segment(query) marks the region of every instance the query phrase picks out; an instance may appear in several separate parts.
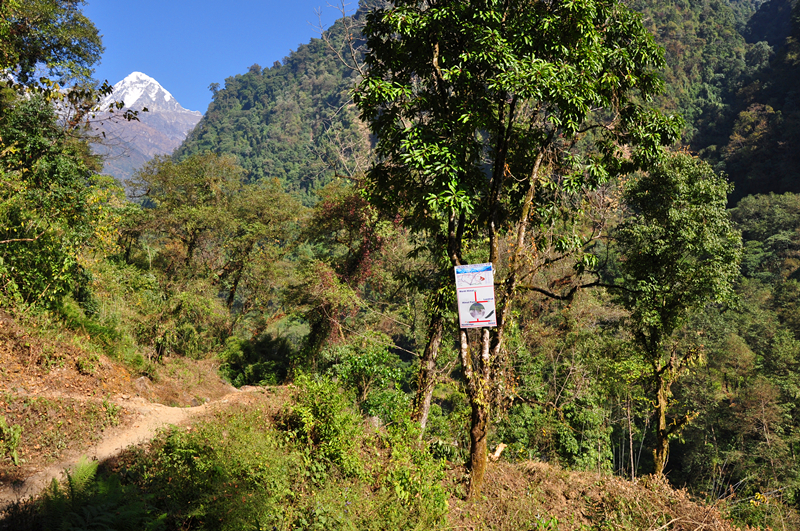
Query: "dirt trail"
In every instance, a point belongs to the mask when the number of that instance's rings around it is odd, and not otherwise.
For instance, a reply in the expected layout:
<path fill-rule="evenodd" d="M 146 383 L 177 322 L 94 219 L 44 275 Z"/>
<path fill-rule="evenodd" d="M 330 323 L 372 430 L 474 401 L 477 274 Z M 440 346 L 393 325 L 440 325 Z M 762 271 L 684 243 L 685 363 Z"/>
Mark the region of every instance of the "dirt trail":
<path fill-rule="evenodd" d="M 170 425 L 180 425 L 219 408 L 223 408 L 238 402 L 247 394 L 260 389 L 253 387 L 245 387 L 217 399 L 195 407 L 171 407 L 156 403 L 149 402 L 142 398 L 137 397 L 122 401 L 115 401 L 116 405 L 123 407 L 133 414 L 134 418 L 125 426 L 107 430 L 100 440 L 84 451 L 74 453 L 27 478 L 22 482 L 10 487 L 0 488 L 0 511 L 13 502 L 37 495 L 55 478 L 61 478 L 65 469 L 71 469 L 84 456 L 94 460 L 102 461 L 119 454 L 127 447 L 151 440 L 160 428 Z"/>

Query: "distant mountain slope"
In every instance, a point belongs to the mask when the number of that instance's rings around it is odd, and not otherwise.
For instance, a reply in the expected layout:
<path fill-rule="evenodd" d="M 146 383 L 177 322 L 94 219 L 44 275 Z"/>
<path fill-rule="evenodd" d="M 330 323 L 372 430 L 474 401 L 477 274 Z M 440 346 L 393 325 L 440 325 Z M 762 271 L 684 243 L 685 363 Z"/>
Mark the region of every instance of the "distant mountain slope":
<path fill-rule="evenodd" d="M 731 199 L 734 204 L 745 195 L 774 192 L 800 192 L 800 101 L 797 96 L 800 83 L 800 14 L 797 0 L 634 0 L 633 6 L 642 13 L 646 24 L 664 49 L 668 68 L 664 74 L 668 89 L 658 102 L 663 108 L 681 113 L 688 122 L 684 141 L 718 170 L 726 173 L 735 186 Z"/>
<path fill-rule="evenodd" d="M 787 192 L 800 193 L 800 3 L 796 0 L 774 0 L 764 4 L 752 27 L 762 28 L 752 32 L 763 41 L 753 45 L 752 51 L 760 54 L 760 68 L 744 79 L 731 114 L 731 120 L 722 131 L 724 138 L 713 154 L 719 168 L 727 172 L 736 187 L 733 199 L 738 200 L 746 195 L 767 192 L 783 193 Z M 772 19 L 774 31 L 779 36 L 789 27 L 790 34 L 779 44 L 768 46 L 774 41 L 769 32 L 763 32 L 772 14 L 790 21 Z"/>
<path fill-rule="evenodd" d="M 632 7 L 641 13 L 646 26 L 665 51 L 665 59 L 668 66 L 663 73 L 667 89 L 657 102 L 664 110 L 680 113 L 686 121 L 684 141 L 700 148 L 714 141 L 707 139 L 734 100 L 739 79 L 748 68 L 746 59 L 748 46 L 742 32 L 747 22 L 756 10 L 761 0 L 633 0 Z"/>
<path fill-rule="evenodd" d="M 752 43 L 764 41 L 773 47 L 781 47 L 791 34 L 792 26 L 792 9 L 798 0 L 768 0 L 759 6 L 758 10 L 748 21 L 744 33 L 748 41 Z"/>
<path fill-rule="evenodd" d="M 348 174 L 365 169 L 365 158 L 370 150 L 367 129 L 357 118 L 350 94 L 356 79 L 354 71 L 343 65 L 322 39 L 312 39 L 310 43 L 303 45 L 270 68 L 252 65 L 247 73 L 226 78 L 224 88 L 212 85 L 214 96 L 205 116 L 175 154 L 179 158 L 205 151 L 234 154 L 240 163 L 249 173 L 249 179 L 278 178 L 290 190 L 305 196 L 337 174 Z M 344 21 L 339 20 L 326 34 L 330 39 L 341 42 Z"/>
<path fill-rule="evenodd" d="M 113 101 L 123 101 L 126 108 L 140 111 L 146 107 L 148 112 L 139 112 L 139 121 L 126 122 L 117 120 L 106 114 L 100 115 L 94 131 L 102 140 L 95 147 L 95 151 L 106 156 L 104 171 L 122 181 L 131 177 L 134 171 L 156 155 L 172 153 L 184 140 L 188 132 L 192 130 L 202 117 L 202 112 L 185 110 L 171 94 L 154 79 L 140 72 L 134 72 L 115 85 L 112 93 L 101 102 L 100 107 L 107 108 Z"/>

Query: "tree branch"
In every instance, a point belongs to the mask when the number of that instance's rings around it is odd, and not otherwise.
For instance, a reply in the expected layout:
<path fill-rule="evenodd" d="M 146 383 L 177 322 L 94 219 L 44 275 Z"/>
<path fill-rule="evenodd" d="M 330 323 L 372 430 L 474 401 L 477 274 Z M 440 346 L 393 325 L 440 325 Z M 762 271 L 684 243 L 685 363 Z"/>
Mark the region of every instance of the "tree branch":
<path fill-rule="evenodd" d="M 344 41 L 342 45 L 346 43 L 348 48 L 347 53 L 349 54 L 352 64 L 346 59 L 340 50 L 332 41 L 329 34 L 325 30 L 322 24 L 321 10 L 316 12 L 320 22 L 317 28 L 323 41 L 331 52 L 335 54 L 339 62 L 347 68 L 357 72 L 363 78 L 365 74 L 364 69 L 363 62 L 360 58 L 362 54 L 361 47 L 356 45 L 354 33 L 356 31 L 360 32 L 359 26 L 363 25 L 354 22 L 354 17 L 347 15 L 347 5 L 342 1 L 339 5 L 335 5 L 329 2 L 327 6 L 336 9 L 340 12 L 342 16 L 341 20 L 344 28 Z"/>
<path fill-rule="evenodd" d="M 2 240 L 1 239 L 0 244 L 4 244 L 22 242 L 31 242 L 36 241 L 46 232 L 44 231 L 43 231 L 33 238 L 22 238 Z"/>
<path fill-rule="evenodd" d="M 590 282 L 590 283 L 575 285 L 564 295 L 560 295 L 543 288 L 529 285 L 517 285 L 516 288 L 522 290 L 537 292 L 555 300 L 571 300 L 576 292 L 581 289 L 593 287 L 603 287 L 613 289 L 618 289 L 630 292 L 635 292 L 628 289 L 623 286 L 611 284 L 607 284 L 599 281 Z"/>

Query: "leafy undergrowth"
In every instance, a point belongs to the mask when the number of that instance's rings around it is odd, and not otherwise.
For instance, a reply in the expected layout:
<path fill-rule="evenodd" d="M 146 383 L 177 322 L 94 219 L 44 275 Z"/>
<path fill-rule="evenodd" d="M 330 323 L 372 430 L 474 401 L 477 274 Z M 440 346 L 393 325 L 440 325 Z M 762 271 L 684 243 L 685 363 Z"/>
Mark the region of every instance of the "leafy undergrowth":
<path fill-rule="evenodd" d="M 315 389 L 327 391 L 321 400 L 303 400 L 294 406 L 276 411 L 270 396 L 259 407 L 231 408 L 189 428 L 176 428 L 165 432 L 145 448 L 131 450 L 103 466 L 100 474 L 73 497 L 80 503 L 59 503 L 71 486 L 51 490 L 35 502 L 10 508 L 1 525 L 8 529 L 61 529 L 66 522 L 80 521 L 84 528 L 98 527 L 119 512 L 130 512 L 129 500 L 137 500 L 132 518 L 138 529 L 354 529 L 434 529 L 444 526 L 447 507 L 443 463 L 433 458 L 418 441 L 413 424 L 399 422 L 380 432 L 363 428 L 360 417 L 348 407 L 331 383 L 322 381 Z M 125 496 L 103 497 L 109 483 L 129 493 Z"/>
<path fill-rule="evenodd" d="M 130 449 L 116 459 L 102 464 L 96 476 L 88 463 L 72 472 L 66 483 L 52 488 L 37 500 L 10 508 L 0 523 L 0 529 L 55 529 L 88 528 L 175 530 L 283 530 L 290 529 L 371 530 L 406 529 L 587 530 L 734 530 L 718 509 L 695 502 L 684 492 L 671 489 L 666 483 L 645 477 L 634 482 L 606 474 L 568 471 L 540 462 L 490 464 L 483 496 L 473 503 L 462 500 L 467 478 L 461 465 L 436 459 L 421 441 L 416 427 L 398 414 L 382 427 L 364 421 L 332 381 L 300 377 L 294 400 L 281 407 L 282 394 L 264 393 L 257 403 L 221 410 L 193 426 L 167 430 L 148 445 Z"/>
<path fill-rule="evenodd" d="M 491 463 L 482 498 L 471 503 L 463 500 L 468 478 L 461 463 L 440 460 L 441 447 L 430 451 L 420 440 L 416 427 L 407 421 L 401 400 L 381 414 L 387 426 L 376 428 L 361 418 L 343 391 L 328 379 L 300 378 L 293 403 L 284 407 L 283 392 L 261 394 L 259 405 L 232 406 L 189 428 L 173 428 L 145 446 L 129 450 L 98 468 L 89 462 L 70 472 L 65 483 L 54 485 L 38 499 L 11 507 L 0 521 L 0 529 L 271 529 L 410 529 L 583 530 L 736 529 L 723 514 L 774 529 L 800 529 L 795 514 L 766 498 L 710 507 L 693 501 L 687 494 L 647 477 L 631 482 L 611 475 L 568 471 L 541 462 Z M 120 400 L 134 395 L 167 405 L 190 406 L 218 397 L 231 389 L 218 379 L 213 361 L 171 358 L 139 366 L 96 350 L 90 333 L 68 332 L 28 322 L 21 324 L 0 313 L 0 418 L 0 444 L 6 445 L 0 465 L 0 481 L 22 479 L 40 467 L 93 444 L 107 428 L 130 420 Z"/>

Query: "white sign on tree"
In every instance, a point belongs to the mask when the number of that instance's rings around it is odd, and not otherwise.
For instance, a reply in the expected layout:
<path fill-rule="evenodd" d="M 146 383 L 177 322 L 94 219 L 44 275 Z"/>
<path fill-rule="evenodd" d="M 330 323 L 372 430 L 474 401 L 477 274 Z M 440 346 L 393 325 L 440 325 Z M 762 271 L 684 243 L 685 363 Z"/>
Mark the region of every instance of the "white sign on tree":
<path fill-rule="evenodd" d="M 455 266 L 455 272 L 460 328 L 497 327 L 493 274 L 493 268 L 491 263 Z"/>

